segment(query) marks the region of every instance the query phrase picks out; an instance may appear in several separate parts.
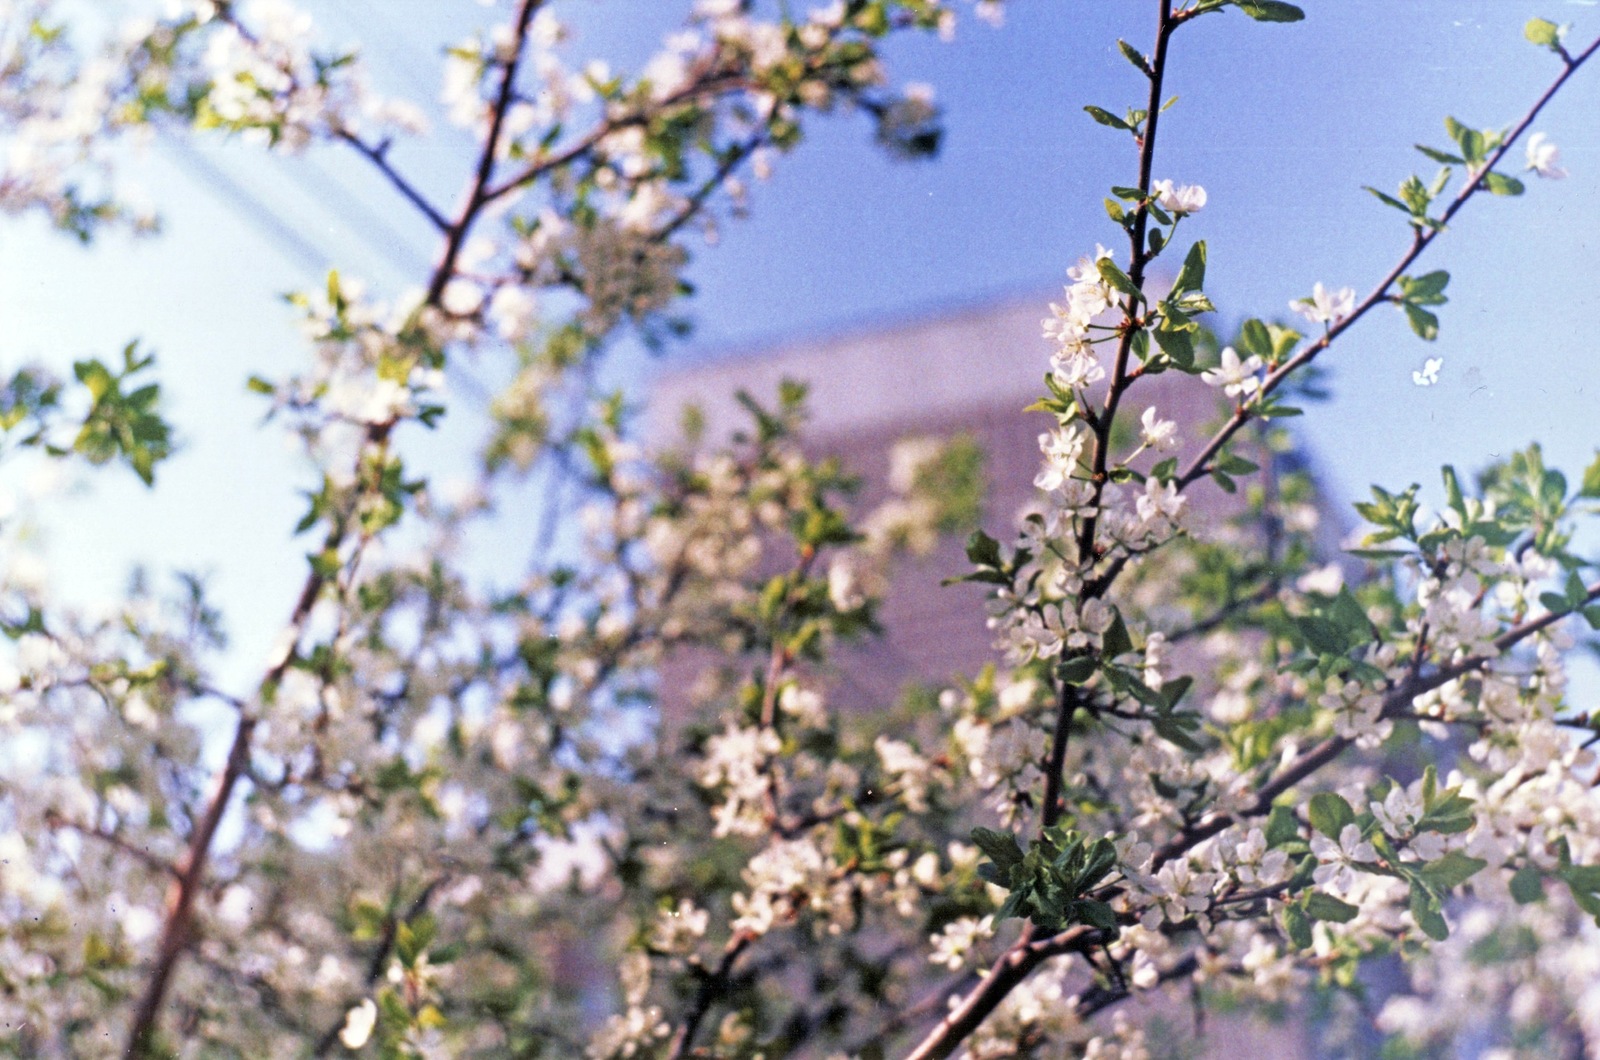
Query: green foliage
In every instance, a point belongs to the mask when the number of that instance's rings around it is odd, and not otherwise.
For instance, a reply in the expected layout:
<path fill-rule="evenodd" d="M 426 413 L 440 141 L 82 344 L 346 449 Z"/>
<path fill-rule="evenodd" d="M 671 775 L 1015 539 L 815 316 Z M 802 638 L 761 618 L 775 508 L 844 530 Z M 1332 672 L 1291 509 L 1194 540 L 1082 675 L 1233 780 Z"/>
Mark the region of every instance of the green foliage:
<path fill-rule="evenodd" d="M 1441 269 L 1418 277 L 1401 276 L 1398 281 L 1399 293 L 1396 300 L 1403 309 L 1414 332 L 1428 342 L 1438 338 L 1438 317 L 1424 307 L 1446 304 L 1448 299 L 1443 292 L 1449 281 L 1449 274 Z"/>
<path fill-rule="evenodd" d="M 1278 0 L 1234 0 L 1234 5 L 1251 18 L 1258 21 L 1273 22 L 1298 22 L 1305 18 L 1303 10 L 1296 5 Z"/>
<path fill-rule="evenodd" d="M 91 401 L 90 408 L 72 445 L 73 449 L 94 464 L 103 464 L 117 457 L 123 458 L 147 486 L 153 483 L 155 466 L 171 454 L 170 428 L 159 412 L 160 386 L 156 383 L 145 383 L 130 390 L 126 386 L 154 363 L 153 355 L 139 356 L 136 342 L 124 348 L 121 369 L 114 370 L 95 358 L 74 363 L 74 374 L 87 390 Z"/>
<path fill-rule="evenodd" d="M 974 828 L 971 838 L 989 859 L 978 867 L 983 879 L 1011 892 L 997 914 L 998 918 L 1026 917 L 1045 930 L 1058 931 L 1077 923 L 1107 930 L 1116 930 L 1116 916 L 1106 903 L 1088 896 L 1116 867 L 1116 851 L 1110 839 L 1090 839 L 1056 825 L 1046 831 L 1024 851 L 1013 834 L 986 828 Z"/>

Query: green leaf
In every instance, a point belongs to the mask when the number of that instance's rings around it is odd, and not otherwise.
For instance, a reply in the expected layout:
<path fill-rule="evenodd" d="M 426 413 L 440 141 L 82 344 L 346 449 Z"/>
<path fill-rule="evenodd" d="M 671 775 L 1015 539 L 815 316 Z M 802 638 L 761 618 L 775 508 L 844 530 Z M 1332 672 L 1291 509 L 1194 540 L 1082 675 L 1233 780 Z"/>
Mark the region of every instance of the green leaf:
<path fill-rule="evenodd" d="M 1198 754 L 1204 751 L 1204 747 L 1189 734 L 1188 727 L 1198 722 L 1195 716 L 1190 714 L 1160 716 L 1153 720 L 1152 724 L 1156 734 L 1171 743 L 1189 752 Z"/>
<path fill-rule="evenodd" d="M 1553 49 L 1558 48 L 1560 41 L 1560 29 L 1558 25 L 1545 19 L 1537 17 L 1529 20 L 1525 25 L 1524 34 L 1527 40 L 1537 46 Z"/>
<path fill-rule="evenodd" d="M 1237 343 L 1240 351 L 1248 355 L 1256 355 L 1266 359 L 1272 356 L 1272 342 L 1269 330 L 1263 322 L 1254 318 L 1246 320 L 1241 327 Z"/>
<path fill-rule="evenodd" d="M 1105 930 L 1114 930 L 1117 926 L 1117 918 L 1110 905 L 1100 901 L 1091 899 L 1081 899 L 1073 903 L 1073 912 L 1077 921 Z"/>
<path fill-rule="evenodd" d="M 1225 453 L 1216 459 L 1213 466 L 1231 476 L 1242 476 L 1252 474 L 1260 470 L 1259 465 L 1243 457 L 1233 453 Z"/>
<path fill-rule="evenodd" d="M 1132 127 L 1128 122 L 1097 106 L 1090 105 L 1083 108 L 1096 122 L 1105 126 L 1126 131 L 1132 131 Z"/>
<path fill-rule="evenodd" d="M 1300 839 L 1299 824 L 1292 809 L 1284 805 L 1276 804 L 1270 809 L 1265 835 L 1268 848 L 1276 848 Z"/>
<path fill-rule="evenodd" d="M 1302 21 L 1305 16 L 1302 9 L 1293 4 L 1276 0 L 1236 0 L 1234 5 L 1251 18 L 1258 21 L 1286 23 Z"/>
<path fill-rule="evenodd" d="M 969 561 L 978 566 L 998 569 L 1002 564 L 998 541 L 990 537 L 980 529 L 975 531 L 969 536 L 966 546 L 966 554 Z"/>
<path fill-rule="evenodd" d="M 1371 186 L 1364 185 L 1362 189 L 1369 192 L 1385 204 L 1408 214 L 1414 213 L 1411 208 L 1397 199 Z"/>
<path fill-rule="evenodd" d="M 1566 864 L 1557 869 L 1558 873 L 1574 892 L 1592 894 L 1600 893 L 1600 866 L 1591 866 L 1571 864 Z"/>
<path fill-rule="evenodd" d="M 1575 610 L 1587 603 L 1588 595 L 1588 589 L 1580 575 L 1576 570 L 1569 571 L 1567 580 L 1564 586 L 1565 599 L 1568 609 Z"/>
<path fill-rule="evenodd" d="M 1341 796 L 1335 793 L 1324 792 L 1313 795 L 1308 804 L 1308 817 L 1313 828 L 1325 836 L 1337 840 L 1345 826 L 1355 822 L 1356 815 L 1348 802 Z"/>
<path fill-rule="evenodd" d="M 1126 625 L 1120 613 L 1114 613 L 1114 619 L 1103 636 L 1101 648 L 1103 655 L 1109 659 L 1133 651 L 1133 644 Z"/>
<path fill-rule="evenodd" d="M 1189 331 L 1184 329 L 1170 329 L 1163 327 L 1153 331 L 1155 341 L 1162 351 L 1181 369 L 1188 370 L 1194 366 L 1194 350 L 1193 341 Z"/>
<path fill-rule="evenodd" d="M 1457 144 L 1466 163 L 1475 163 L 1484 159 L 1485 143 L 1483 134 L 1464 125 L 1452 117 L 1446 117 L 1445 121 L 1447 132 Z"/>
<path fill-rule="evenodd" d="M 1437 338 L 1439 322 L 1436 315 L 1414 304 L 1407 302 L 1401 304 L 1412 330 L 1420 337 L 1427 341 L 1433 341 Z"/>
<path fill-rule="evenodd" d="M 1442 270 L 1438 270 L 1416 277 L 1402 276 L 1399 281 L 1402 297 L 1404 301 L 1420 305 L 1439 305 L 1448 301 L 1443 293 L 1450 279 L 1449 272 Z"/>
<path fill-rule="evenodd" d="M 1399 189 L 1400 197 L 1407 205 L 1409 212 L 1416 216 L 1423 216 L 1432 198 L 1428 189 L 1417 176 L 1412 175 L 1401 184 Z"/>
<path fill-rule="evenodd" d="M 1348 923 L 1359 914 L 1359 908 L 1324 892 L 1314 891 L 1309 893 L 1305 901 L 1306 912 L 1312 919 L 1337 923 Z"/>
<path fill-rule="evenodd" d="M 1149 76 L 1151 71 L 1148 61 L 1144 55 L 1125 41 L 1119 39 L 1117 43 L 1122 55 L 1133 65 L 1142 72 Z"/>
<path fill-rule="evenodd" d="M 1600 450 L 1597 450 L 1594 461 L 1585 469 L 1578 496 L 1591 499 L 1600 499 Z"/>
<path fill-rule="evenodd" d="M 1414 148 L 1432 160 L 1445 164 L 1464 164 L 1465 160 L 1456 155 L 1442 151 L 1417 143 Z"/>
<path fill-rule="evenodd" d="M 1207 249 L 1204 241 L 1197 241 L 1190 249 L 1180 270 L 1173 287 L 1173 294 L 1180 294 L 1184 292 L 1202 290 L 1204 283 L 1207 258 Z"/>
<path fill-rule="evenodd" d="M 1023 863 L 1025 856 L 1014 834 L 984 827 L 977 827 L 972 830 L 971 837 L 975 845 L 997 865 L 1004 869 L 1008 870 Z"/>
<path fill-rule="evenodd" d="M 1441 907 L 1437 898 L 1430 894 L 1424 886 L 1417 882 L 1413 882 L 1410 893 L 1410 910 L 1414 919 L 1418 925 L 1428 936 L 1436 941 L 1443 941 L 1449 937 L 1449 928 L 1441 912 Z"/>
<path fill-rule="evenodd" d="M 1452 510 L 1459 512 L 1464 512 L 1465 508 L 1464 496 L 1455 469 L 1450 465 L 1445 465 L 1440 469 L 1447 496 L 1447 502 Z"/>
<path fill-rule="evenodd" d="M 1507 196 L 1518 196 L 1524 193 L 1525 187 L 1522 181 L 1504 174 L 1492 171 L 1483 175 L 1482 182 L 1487 189 L 1496 195 Z"/>
<path fill-rule="evenodd" d="M 1114 288 L 1137 299 L 1142 300 L 1143 294 L 1127 275 L 1108 258 L 1102 258 L 1097 261 L 1097 269 L 1102 278 Z"/>
<path fill-rule="evenodd" d="M 1078 656 L 1062 661 L 1057 668 L 1057 675 L 1062 682 L 1071 685 L 1081 685 L 1087 682 L 1097 671 L 1097 666 L 1094 658 L 1087 656 Z"/>
<path fill-rule="evenodd" d="M 1421 869 L 1421 875 L 1429 883 L 1441 890 L 1448 891 L 1456 888 L 1487 866 L 1487 861 L 1469 856 L 1458 851 L 1451 851 L 1440 858 L 1428 864 Z"/>
<path fill-rule="evenodd" d="M 1512 876 L 1509 887 L 1514 900 L 1519 904 L 1529 904 L 1543 899 L 1542 875 L 1537 866 L 1531 862 L 1526 862 Z"/>
<path fill-rule="evenodd" d="M 1299 904 L 1292 903 L 1285 905 L 1283 912 L 1283 925 L 1285 933 L 1292 945 L 1297 949 L 1307 949 L 1313 945 L 1313 936 L 1310 918 Z"/>

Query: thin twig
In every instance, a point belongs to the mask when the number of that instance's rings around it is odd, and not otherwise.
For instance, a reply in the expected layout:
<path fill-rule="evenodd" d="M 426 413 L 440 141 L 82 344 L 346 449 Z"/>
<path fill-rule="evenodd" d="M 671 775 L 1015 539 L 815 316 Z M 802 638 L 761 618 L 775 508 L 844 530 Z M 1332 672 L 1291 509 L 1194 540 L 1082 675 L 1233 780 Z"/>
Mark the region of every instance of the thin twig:
<path fill-rule="evenodd" d="M 347 144 L 370 161 L 398 192 L 411 203 L 442 233 L 449 232 L 450 222 L 388 159 L 388 141 L 376 146 L 369 144 L 358 135 L 342 127 L 336 134 L 338 139 Z"/>

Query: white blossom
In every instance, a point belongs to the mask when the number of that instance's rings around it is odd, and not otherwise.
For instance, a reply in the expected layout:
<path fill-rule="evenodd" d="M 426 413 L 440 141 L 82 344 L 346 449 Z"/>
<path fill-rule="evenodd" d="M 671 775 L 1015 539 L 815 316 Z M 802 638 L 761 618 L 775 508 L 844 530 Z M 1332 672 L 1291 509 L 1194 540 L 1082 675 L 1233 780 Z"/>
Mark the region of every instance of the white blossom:
<path fill-rule="evenodd" d="M 1198 185 L 1187 185 L 1175 186 L 1172 180 L 1156 180 L 1151 185 L 1151 190 L 1159 206 L 1166 211 L 1181 216 L 1197 212 L 1207 204 L 1207 194 L 1204 188 Z"/>
<path fill-rule="evenodd" d="M 1335 324 L 1349 316 L 1354 310 L 1355 291 L 1348 287 L 1333 291 L 1318 282 L 1314 285 L 1312 297 L 1294 300 L 1289 303 L 1290 309 L 1299 313 L 1312 323 Z"/>
<path fill-rule="evenodd" d="M 1258 375 L 1262 367 L 1260 356 L 1252 355 L 1242 361 L 1232 346 L 1222 349 L 1219 367 L 1202 372 L 1201 378 L 1208 385 L 1222 388 L 1227 396 L 1244 395 L 1252 395 L 1260 386 Z"/>
<path fill-rule="evenodd" d="M 1541 177 L 1549 179 L 1563 179 L 1569 174 L 1559 164 L 1560 149 L 1555 144 L 1550 142 L 1544 132 L 1536 132 L 1530 136 L 1526 146 L 1526 168 Z"/>

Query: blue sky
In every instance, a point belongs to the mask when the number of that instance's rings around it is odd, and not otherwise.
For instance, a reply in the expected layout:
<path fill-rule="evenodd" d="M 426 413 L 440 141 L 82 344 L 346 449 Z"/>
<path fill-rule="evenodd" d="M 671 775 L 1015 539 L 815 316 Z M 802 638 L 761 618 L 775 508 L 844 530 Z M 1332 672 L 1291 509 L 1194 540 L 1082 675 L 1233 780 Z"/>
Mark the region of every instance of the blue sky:
<path fill-rule="evenodd" d="M 41 359 L 63 370 L 85 353 L 109 354 L 135 336 L 159 352 L 183 451 L 163 468 L 154 494 L 119 473 L 100 474 L 50 522 L 49 557 L 59 583 L 78 599 L 112 596 L 134 561 L 207 570 L 237 638 L 241 677 L 255 667 L 298 585 L 305 545 L 289 540 L 305 478 L 275 429 L 258 429 L 261 405 L 243 392 L 249 373 L 285 374 L 304 354 L 282 292 L 319 283 L 323 260 L 386 291 L 417 280 L 434 247 L 385 186 L 336 151 L 277 163 L 236 145 L 207 144 L 195 152 L 155 148 L 130 167 L 168 222 L 157 241 L 110 239 L 85 251 L 30 225 L 12 223 L 0 245 L 0 315 L 8 336 L 6 360 Z M 1131 143 L 1082 114 L 1086 102 L 1118 112 L 1140 101 L 1141 81 L 1115 50 L 1118 36 L 1147 48 L 1153 21 L 1149 0 L 1019 0 L 998 31 L 966 18 L 955 44 L 904 40 L 891 49 L 893 75 L 935 85 L 949 125 L 944 154 L 933 164 L 892 163 L 873 147 L 867 122 L 847 115 L 822 123 L 755 193 L 751 218 L 724 225 L 719 246 L 695 249 L 695 336 L 674 358 L 749 347 L 1023 291 L 1051 298 L 1076 257 L 1120 235 L 1099 205 L 1108 185 L 1134 182 Z M 1364 293 L 1405 248 L 1405 221 L 1360 190 L 1436 168 L 1410 148 L 1417 140 L 1443 146 L 1446 113 L 1480 128 L 1510 125 L 1558 71 L 1558 60 L 1522 41 L 1521 25 L 1535 14 L 1573 24 L 1574 43 L 1600 35 L 1600 7 L 1568 0 L 1310 0 L 1304 24 L 1256 25 L 1235 12 L 1201 19 L 1176 37 L 1169 86 L 1179 103 L 1163 118 L 1156 174 L 1205 185 L 1211 201 L 1183 230 L 1210 243 L 1209 288 L 1224 321 L 1279 315 L 1318 280 Z M 1420 265 L 1453 273 L 1438 343 L 1416 340 L 1397 312 L 1377 312 L 1329 355 L 1335 399 L 1299 425 L 1339 499 L 1352 500 L 1369 483 L 1434 485 L 1441 462 L 1467 469 L 1537 438 L 1555 463 L 1579 471 L 1600 443 L 1590 322 L 1597 317 L 1596 247 L 1600 232 L 1600 66 L 1584 71 L 1536 124 L 1561 146 L 1569 180 L 1531 182 L 1523 199 L 1479 199 Z M 470 0 L 322 0 L 308 4 L 336 42 L 365 36 L 382 87 L 430 105 L 438 93 L 431 58 L 485 10 Z M 570 54 L 635 64 L 684 5 L 653 0 L 580 0 L 555 6 L 578 28 Z M 452 202 L 466 165 L 464 140 L 448 132 L 430 146 L 402 148 L 396 155 L 441 202 Z M 469 451 L 476 400 L 460 390 L 458 411 L 439 439 L 406 438 L 445 470 Z M 1417 389 L 1410 376 L 1428 355 L 1445 358 L 1438 386 Z M 619 372 L 630 380 L 648 369 L 637 351 L 620 350 Z"/>

